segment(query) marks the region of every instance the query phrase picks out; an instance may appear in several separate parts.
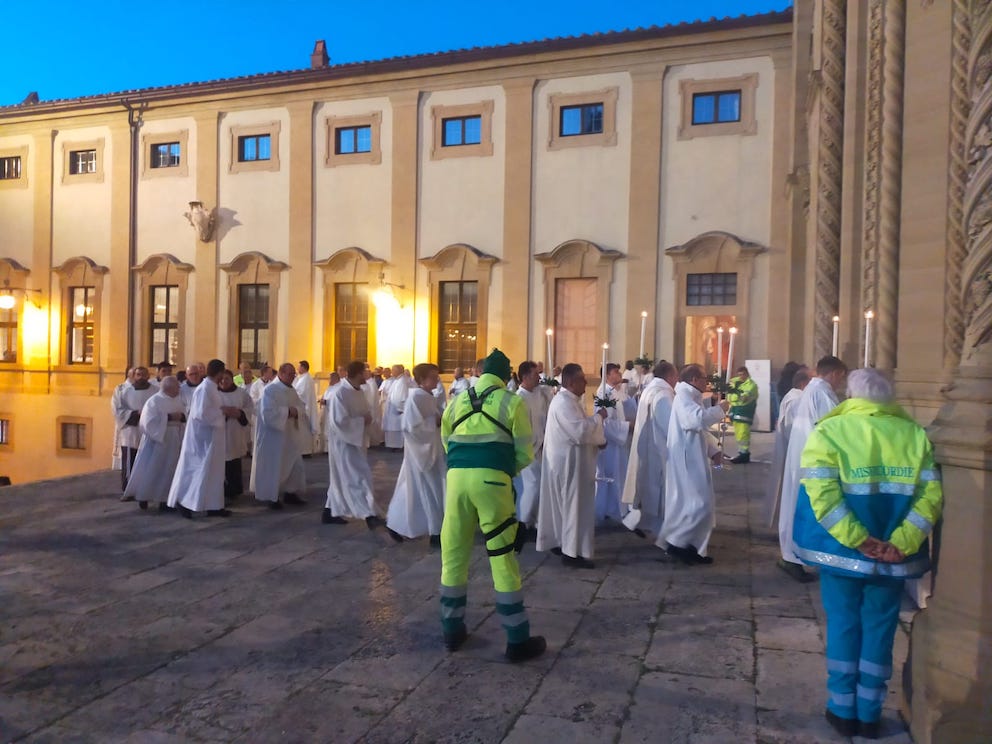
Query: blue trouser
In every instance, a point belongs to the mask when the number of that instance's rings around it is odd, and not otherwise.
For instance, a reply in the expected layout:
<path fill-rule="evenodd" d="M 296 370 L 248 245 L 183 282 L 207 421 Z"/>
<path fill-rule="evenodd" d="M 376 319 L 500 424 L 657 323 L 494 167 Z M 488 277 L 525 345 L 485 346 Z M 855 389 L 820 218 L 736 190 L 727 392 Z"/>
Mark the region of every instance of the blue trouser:
<path fill-rule="evenodd" d="M 827 620 L 827 635 L 826 650 L 828 678 L 827 686 L 829 695 L 827 708 L 841 718 L 858 720 L 869 723 L 879 721 L 887 690 L 887 683 L 892 673 L 892 650 L 905 580 L 886 578 L 855 578 L 822 571 L 820 577 L 822 600 Z"/>

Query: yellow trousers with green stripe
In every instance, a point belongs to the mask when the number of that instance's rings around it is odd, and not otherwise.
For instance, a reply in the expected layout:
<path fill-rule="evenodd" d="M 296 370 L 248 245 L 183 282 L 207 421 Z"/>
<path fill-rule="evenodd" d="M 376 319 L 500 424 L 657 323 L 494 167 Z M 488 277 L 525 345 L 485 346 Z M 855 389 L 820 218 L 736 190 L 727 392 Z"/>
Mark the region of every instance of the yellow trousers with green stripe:
<path fill-rule="evenodd" d="M 514 548 L 518 528 L 511 477 L 502 471 L 486 468 L 454 468 L 447 471 L 445 511 L 441 532 L 441 554 L 442 558 L 441 587 L 442 624 L 445 633 L 455 633 L 463 626 L 470 564 L 476 529 L 481 529 L 485 537 L 496 596 L 496 608 L 510 643 L 519 643 L 529 639 L 529 623 L 524 609 L 519 566 Z"/>
<path fill-rule="evenodd" d="M 751 425 L 753 424 L 734 420 L 733 425 L 734 435 L 739 450 L 747 452 L 750 448 L 751 434 Z"/>

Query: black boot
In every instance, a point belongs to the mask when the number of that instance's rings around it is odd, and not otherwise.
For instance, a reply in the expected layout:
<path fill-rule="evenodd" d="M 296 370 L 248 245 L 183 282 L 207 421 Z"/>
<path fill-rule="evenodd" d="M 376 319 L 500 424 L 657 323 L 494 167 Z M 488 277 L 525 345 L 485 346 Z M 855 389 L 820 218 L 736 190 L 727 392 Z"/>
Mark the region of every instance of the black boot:
<path fill-rule="evenodd" d="M 880 721 L 870 722 L 858 721 L 858 731 L 857 735 L 862 738 L 873 740 L 880 739 Z"/>
<path fill-rule="evenodd" d="M 562 564 L 568 567 L 579 569 L 592 569 L 595 567 L 593 562 L 581 556 L 572 557 L 564 554 L 562 556 Z"/>
<path fill-rule="evenodd" d="M 742 450 L 733 458 L 729 461 L 733 464 L 746 464 L 750 462 L 750 455 L 749 451 Z"/>
<path fill-rule="evenodd" d="M 347 520 L 341 517 L 333 516 L 329 508 L 324 508 L 323 511 L 321 520 L 323 524 L 346 524 Z"/>
<path fill-rule="evenodd" d="M 307 502 L 296 494 L 294 493 L 286 493 L 283 498 L 284 504 L 297 505 L 305 505 Z"/>
<path fill-rule="evenodd" d="M 191 510 L 180 504 L 177 507 L 184 518 L 188 519 L 192 519 L 193 513 Z"/>
<path fill-rule="evenodd" d="M 220 509 L 207 510 L 207 517 L 227 517 L 231 516 L 232 512 L 225 508 Z"/>
<path fill-rule="evenodd" d="M 505 656 L 510 662 L 515 663 L 529 660 L 538 657 L 543 654 L 546 649 L 546 642 L 544 637 L 540 636 L 532 636 L 526 640 L 520 643 L 508 643 L 505 652 Z"/>
<path fill-rule="evenodd" d="M 143 500 L 138 500 L 138 505 L 141 510 L 147 510 L 148 506 L 148 502 Z"/>
<path fill-rule="evenodd" d="M 440 535 L 430 535 L 429 541 L 430 547 L 435 548 L 441 548 L 441 539 Z"/>
<path fill-rule="evenodd" d="M 452 633 L 444 633 L 444 644 L 447 651 L 454 652 L 458 650 L 463 644 L 467 638 L 467 631 L 464 625 L 457 631 Z"/>
<path fill-rule="evenodd" d="M 384 521 L 378 517 L 374 516 L 370 516 L 365 519 L 366 526 L 369 530 L 373 530 L 380 526 L 384 525 Z"/>
<path fill-rule="evenodd" d="M 825 712 L 825 718 L 835 731 L 837 731 L 841 736 L 852 737 L 858 734 L 858 720 L 842 718 L 828 709 Z"/>
<path fill-rule="evenodd" d="M 395 542 L 400 543 L 404 542 L 405 538 L 400 534 L 387 526 L 387 531 L 389 535 Z"/>

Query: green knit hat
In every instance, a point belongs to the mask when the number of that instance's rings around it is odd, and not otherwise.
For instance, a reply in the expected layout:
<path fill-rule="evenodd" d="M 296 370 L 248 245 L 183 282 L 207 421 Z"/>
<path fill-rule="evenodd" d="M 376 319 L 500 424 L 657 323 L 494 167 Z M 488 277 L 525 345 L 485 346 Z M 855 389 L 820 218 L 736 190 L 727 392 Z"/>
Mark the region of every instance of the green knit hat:
<path fill-rule="evenodd" d="M 485 358 L 483 366 L 483 373 L 495 375 L 505 382 L 509 380 L 511 376 L 511 366 L 509 358 L 497 348 L 494 348 L 491 354 Z"/>

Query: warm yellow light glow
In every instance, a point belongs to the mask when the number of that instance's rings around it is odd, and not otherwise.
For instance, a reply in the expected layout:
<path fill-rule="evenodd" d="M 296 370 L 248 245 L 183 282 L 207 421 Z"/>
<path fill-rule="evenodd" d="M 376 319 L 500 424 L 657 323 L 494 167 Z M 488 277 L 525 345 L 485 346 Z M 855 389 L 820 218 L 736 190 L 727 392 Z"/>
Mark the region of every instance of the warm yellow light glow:
<path fill-rule="evenodd" d="M 832 319 L 834 323 L 838 323 L 840 321 L 840 317 L 836 315 Z"/>
<path fill-rule="evenodd" d="M 870 320 L 870 319 L 874 318 L 874 314 L 872 310 L 869 310 L 865 312 L 864 316 L 866 320 Z"/>
<path fill-rule="evenodd" d="M 609 344 L 604 342 L 602 346 L 603 350 L 608 350 L 609 348 Z"/>
<path fill-rule="evenodd" d="M 642 311 L 641 316 L 643 318 L 647 318 L 648 314 L 647 311 Z"/>
<path fill-rule="evenodd" d="M 81 318 L 88 315 L 92 314 L 93 310 L 92 306 L 88 306 L 81 303 L 75 306 L 74 311 L 76 316 Z"/>
<path fill-rule="evenodd" d="M 13 309 L 15 305 L 15 297 L 11 294 L 2 294 L 0 297 L 0 309 L 7 310 Z"/>
<path fill-rule="evenodd" d="M 732 327 L 729 329 L 729 333 L 733 334 L 737 334 L 738 333 L 738 329 L 736 327 Z"/>
<path fill-rule="evenodd" d="M 373 303 L 378 310 L 393 308 L 399 308 L 400 304 L 391 287 L 387 285 L 373 291 L 371 297 Z"/>
<path fill-rule="evenodd" d="M 550 337 L 551 336 L 553 335 L 553 329 L 549 328 L 546 331 L 546 335 Z"/>
<path fill-rule="evenodd" d="M 46 311 L 30 303 L 25 303 L 22 319 L 23 334 L 22 338 L 23 348 L 27 361 L 34 360 L 44 360 L 48 358 L 48 315 Z"/>

